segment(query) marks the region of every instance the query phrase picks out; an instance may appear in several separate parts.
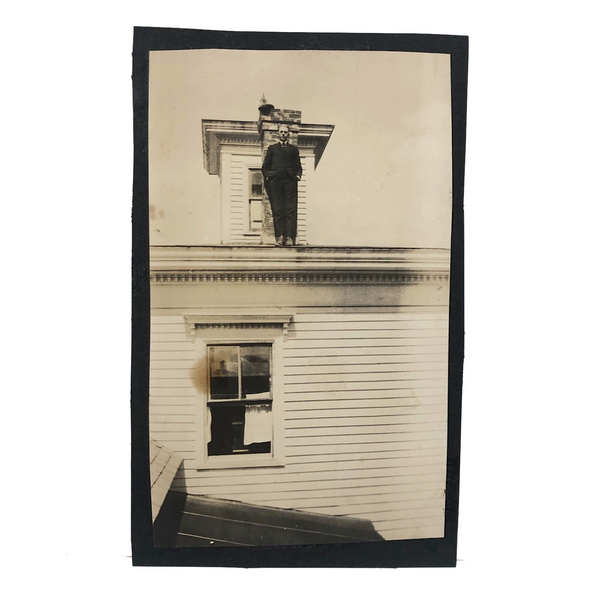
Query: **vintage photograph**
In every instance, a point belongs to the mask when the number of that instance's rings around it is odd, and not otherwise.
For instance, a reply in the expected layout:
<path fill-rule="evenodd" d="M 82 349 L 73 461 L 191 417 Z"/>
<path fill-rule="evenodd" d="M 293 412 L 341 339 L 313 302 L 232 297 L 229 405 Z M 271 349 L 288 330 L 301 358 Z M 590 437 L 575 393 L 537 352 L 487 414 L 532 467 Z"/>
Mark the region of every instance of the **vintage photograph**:
<path fill-rule="evenodd" d="M 448 410 L 449 306 L 453 179 L 452 146 L 451 56 L 445 53 L 314 50 L 161 49 L 149 52 L 148 135 L 150 326 L 149 460 L 154 547 L 282 546 L 444 538 L 446 521 Z"/>

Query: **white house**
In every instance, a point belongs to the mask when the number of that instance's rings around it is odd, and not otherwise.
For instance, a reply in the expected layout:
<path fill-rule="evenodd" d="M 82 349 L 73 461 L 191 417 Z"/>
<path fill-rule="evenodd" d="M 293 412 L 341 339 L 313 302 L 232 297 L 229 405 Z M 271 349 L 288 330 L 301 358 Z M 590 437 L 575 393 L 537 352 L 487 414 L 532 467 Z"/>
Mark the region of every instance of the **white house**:
<path fill-rule="evenodd" d="M 183 460 L 155 523 L 156 545 L 288 544 L 377 539 L 443 538 L 446 475 L 449 278 L 450 251 L 429 249 L 313 246 L 310 242 L 311 179 L 334 129 L 331 125 L 302 124 L 300 111 L 278 110 L 263 102 L 257 122 L 203 120 L 204 168 L 221 180 L 221 244 L 208 246 L 153 246 L 150 250 L 151 311 L 150 438 Z M 292 142 L 299 145 L 304 172 L 299 191 L 299 246 L 279 248 L 273 247 L 272 221 L 260 174 L 261 160 L 281 121 L 291 126 Z"/>

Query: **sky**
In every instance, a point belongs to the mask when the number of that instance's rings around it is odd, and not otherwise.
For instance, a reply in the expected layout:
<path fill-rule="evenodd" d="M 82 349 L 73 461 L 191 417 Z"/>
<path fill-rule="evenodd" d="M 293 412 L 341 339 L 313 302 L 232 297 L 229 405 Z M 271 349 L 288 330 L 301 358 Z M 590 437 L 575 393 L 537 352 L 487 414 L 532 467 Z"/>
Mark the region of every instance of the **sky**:
<path fill-rule="evenodd" d="M 335 51 L 249 51 L 208 49 L 202 50 L 151 52 L 150 65 L 149 138 L 151 244 L 194 245 L 220 243 L 220 183 L 218 175 L 209 175 L 203 165 L 201 119 L 257 120 L 262 93 L 274 107 L 301 110 L 303 122 L 336 126 L 314 175 L 308 192 L 307 237 L 310 244 L 395 247 L 450 248 L 451 215 L 451 135 L 450 60 L 448 55 L 418 53 Z"/>

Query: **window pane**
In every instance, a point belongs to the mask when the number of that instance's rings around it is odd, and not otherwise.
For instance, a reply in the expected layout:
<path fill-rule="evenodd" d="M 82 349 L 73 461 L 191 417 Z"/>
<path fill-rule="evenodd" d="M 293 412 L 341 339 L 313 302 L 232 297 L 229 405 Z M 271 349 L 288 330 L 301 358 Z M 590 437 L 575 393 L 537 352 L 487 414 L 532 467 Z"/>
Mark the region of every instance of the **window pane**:
<path fill-rule="evenodd" d="M 242 398 L 271 398 L 271 347 L 267 345 L 254 345 L 240 347 L 241 357 L 242 381 Z"/>
<path fill-rule="evenodd" d="M 261 171 L 250 171 L 251 179 L 251 198 L 262 198 L 263 192 L 263 180 Z"/>
<path fill-rule="evenodd" d="M 208 455 L 226 455 L 233 454 L 235 451 L 243 448 L 245 406 L 229 405 L 229 402 L 221 405 L 215 405 L 210 407 L 211 415 L 211 437 L 208 447 Z"/>
<path fill-rule="evenodd" d="M 210 397 L 216 399 L 226 399 L 239 398 L 239 391 L 238 387 L 239 379 L 239 374 L 238 367 L 239 361 L 238 356 L 239 348 L 236 346 L 212 346 L 209 351 L 210 371 Z"/>
<path fill-rule="evenodd" d="M 251 200 L 250 203 L 250 226 L 251 230 L 260 230 L 262 227 L 262 200 Z"/>
<path fill-rule="evenodd" d="M 271 453 L 273 424 L 271 404 L 246 406 L 236 403 L 224 403 L 210 407 L 210 434 L 208 446 L 208 456 L 218 456 L 238 454 L 262 454 Z"/>

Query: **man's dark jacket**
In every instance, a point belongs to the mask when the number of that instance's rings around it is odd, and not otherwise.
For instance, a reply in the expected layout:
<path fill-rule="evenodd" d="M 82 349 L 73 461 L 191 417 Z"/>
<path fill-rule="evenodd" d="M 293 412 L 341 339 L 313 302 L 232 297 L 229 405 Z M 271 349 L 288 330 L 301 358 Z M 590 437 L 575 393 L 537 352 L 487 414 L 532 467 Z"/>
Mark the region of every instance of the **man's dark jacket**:
<path fill-rule="evenodd" d="M 284 148 L 280 142 L 272 145 L 268 148 L 262 168 L 263 177 L 268 181 L 272 180 L 279 181 L 284 178 L 284 175 L 295 181 L 302 176 L 302 169 L 298 147 L 288 143 Z"/>

